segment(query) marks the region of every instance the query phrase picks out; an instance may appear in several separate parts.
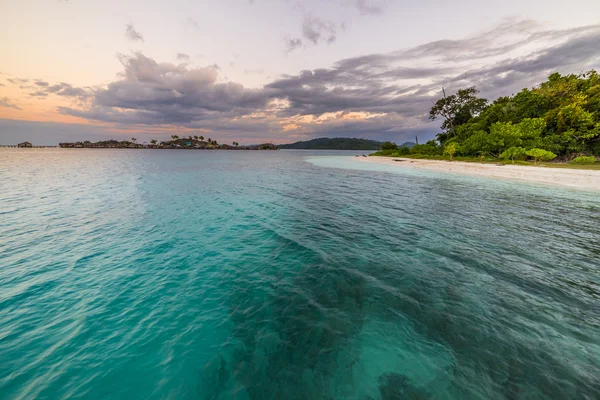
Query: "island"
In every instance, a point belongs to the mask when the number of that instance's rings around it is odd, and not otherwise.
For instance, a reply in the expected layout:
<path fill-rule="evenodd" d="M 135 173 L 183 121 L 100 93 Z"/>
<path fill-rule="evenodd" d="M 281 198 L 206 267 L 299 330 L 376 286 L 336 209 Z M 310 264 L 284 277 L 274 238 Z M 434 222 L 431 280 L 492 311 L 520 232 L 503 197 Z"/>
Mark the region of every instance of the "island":
<path fill-rule="evenodd" d="M 441 132 L 436 135 L 436 139 L 410 147 L 388 142 L 381 143 L 381 149 L 370 156 L 395 157 L 457 161 L 561 167 L 567 165 L 574 168 L 600 169 L 597 159 L 600 155 L 600 75 L 594 70 L 581 74 L 561 75 L 557 73 L 550 75 L 546 81 L 531 89 L 524 89 L 515 95 L 501 97 L 493 101 L 478 96 L 479 92 L 475 87 L 464 88 L 447 97 L 445 91 L 429 111 L 429 118 L 433 120 L 442 119 Z"/>
<path fill-rule="evenodd" d="M 208 138 L 206 139 L 202 136 L 179 137 L 178 135 L 172 135 L 170 140 L 157 142 L 154 138 L 149 143 L 138 143 L 136 138 L 131 138 L 131 141 L 126 140 L 120 141 L 114 140 L 110 140 L 94 142 L 87 141 L 67 142 L 59 143 L 59 147 L 64 148 L 91 148 L 96 149 L 100 148 L 121 149 L 171 149 L 204 150 L 278 150 L 278 146 L 272 143 L 266 143 L 254 145 L 241 145 L 237 142 L 232 142 L 232 145 L 224 144 L 220 144 L 215 140 Z"/>

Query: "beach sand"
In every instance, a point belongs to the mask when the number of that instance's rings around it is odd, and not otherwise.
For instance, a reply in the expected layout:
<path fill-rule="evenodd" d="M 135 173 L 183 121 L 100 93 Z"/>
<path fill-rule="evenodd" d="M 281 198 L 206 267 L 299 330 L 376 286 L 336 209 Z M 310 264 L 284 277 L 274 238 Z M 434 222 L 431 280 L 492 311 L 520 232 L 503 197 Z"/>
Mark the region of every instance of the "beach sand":
<path fill-rule="evenodd" d="M 383 157 L 371 156 L 369 157 L 358 157 L 354 159 L 362 162 L 395 165 L 399 168 L 420 168 L 442 172 L 447 172 L 481 177 L 514 180 L 563 186 L 580 189 L 600 191 L 600 170 L 565 169 L 514 165 L 502 165 L 468 162 L 433 160 L 413 159 L 398 157 Z"/>

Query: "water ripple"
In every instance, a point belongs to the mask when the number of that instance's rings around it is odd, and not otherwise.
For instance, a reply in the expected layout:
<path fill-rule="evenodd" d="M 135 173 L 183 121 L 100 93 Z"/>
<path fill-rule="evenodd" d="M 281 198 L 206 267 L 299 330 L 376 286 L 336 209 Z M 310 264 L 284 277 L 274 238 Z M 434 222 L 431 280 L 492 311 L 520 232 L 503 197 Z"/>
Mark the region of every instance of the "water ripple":
<path fill-rule="evenodd" d="M 126 398 L 279 399 L 600 399 L 600 204 L 594 195 L 574 191 L 416 171 L 370 167 L 364 171 L 344 157 L 306 158 L 306 152 L 202 152 L 103 150 L 0 149 L 0 263 L 0 398 Z"/>

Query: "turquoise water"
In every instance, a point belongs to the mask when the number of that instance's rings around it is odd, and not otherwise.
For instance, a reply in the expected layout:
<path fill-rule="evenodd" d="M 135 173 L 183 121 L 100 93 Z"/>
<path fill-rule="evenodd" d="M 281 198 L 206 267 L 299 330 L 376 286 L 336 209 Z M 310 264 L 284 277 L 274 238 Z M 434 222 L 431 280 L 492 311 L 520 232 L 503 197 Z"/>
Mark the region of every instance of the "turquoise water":
<path fill-rule="evenodd" d="M 0 149 L 0 398 L 187 399 L 600 399 L 600 201 L 597 194 L 538 186 L 362 164 L 327 152 L 228 152 L 149 150 Z"/>

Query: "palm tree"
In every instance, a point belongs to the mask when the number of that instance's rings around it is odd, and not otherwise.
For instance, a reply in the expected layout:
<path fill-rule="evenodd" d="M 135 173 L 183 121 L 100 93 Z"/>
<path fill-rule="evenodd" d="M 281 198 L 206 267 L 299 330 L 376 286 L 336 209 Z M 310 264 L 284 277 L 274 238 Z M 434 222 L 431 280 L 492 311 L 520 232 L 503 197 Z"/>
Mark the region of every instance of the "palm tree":
<path fill-rule="evenodd" d="M 209 138 L 207 139 L 208 143 L 212 143 L 211 138 Z"/>
<path fill-rule="evenodd" d="M 200 136 L 199 139 L 202 141 L 204 141 L 204 136 Z"/>
<path fill-rule="evenodd" d="M 131 138 L 131 140 L 134 144 L 137 140 L 136 138 Z"/>
<path fill-rule="evenodd" d="M 179 137 L 178 135 L 171 135 L 172 140 L 176 140 L 180 138 Z"/>
<path fill-rule="evenodd" d="M 198 140 L 198 136 L 196 135 L 195 135 L 192 137 L 196 140 Z"/>
<path fill-rule="evenodd" d="M 156 139 L 152 139 L 151 142 L 152 145 L 156 145 L 157 141 Z"/>

